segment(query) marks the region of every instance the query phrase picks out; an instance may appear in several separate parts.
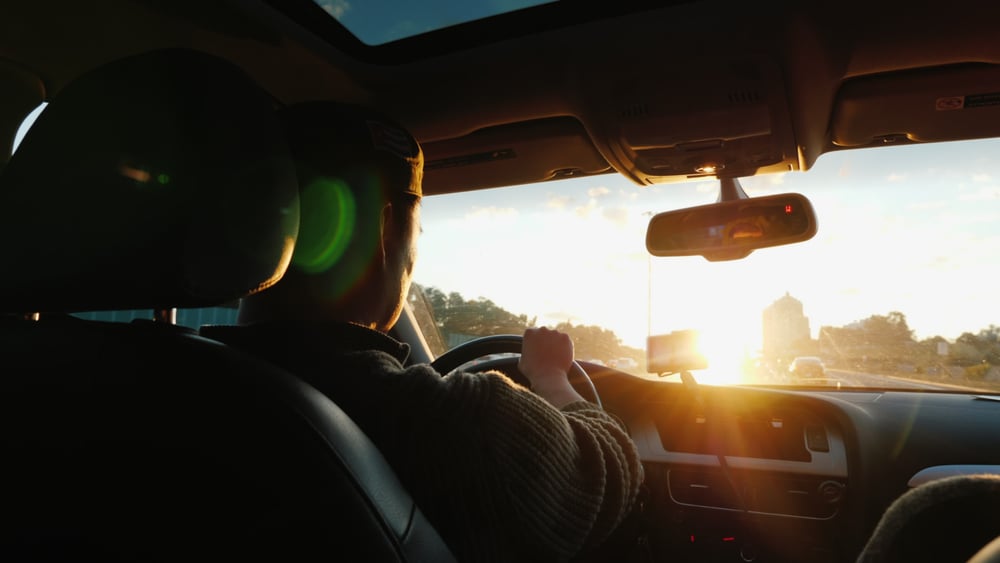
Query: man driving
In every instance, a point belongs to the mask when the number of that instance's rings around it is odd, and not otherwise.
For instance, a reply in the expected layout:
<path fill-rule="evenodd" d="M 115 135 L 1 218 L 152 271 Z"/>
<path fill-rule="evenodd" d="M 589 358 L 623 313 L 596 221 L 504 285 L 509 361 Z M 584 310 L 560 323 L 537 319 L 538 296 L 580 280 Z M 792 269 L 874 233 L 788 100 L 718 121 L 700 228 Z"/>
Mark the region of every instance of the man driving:
<path fill-rule="evenodd" d="M 401 315 L 417 254 L 423 157 L 419 143 L 397 123 L 367 108 L 324 102 L 309 102 L 281 109 L 299 178 L 302 220 L 292 262 L 280 283 L 241 302 L 237 326 L 204 326 L 202 333 L 266 358 L 303 378 L 337 403 L 377 445 L 422 510 L 461 561 L 565 561 L 581 555 L 605 541 L 632 510 L 644 474 L 635 445 L 615 418 L 582 397 L 566 377 L 574 356 L 569 335 L 545 328 L 527 328 L 518 367 L 531 383 L 530 390 L 497 372 L 438 374 L 429 364 L 408 365 L 409 346 L 387 335 Z"/>

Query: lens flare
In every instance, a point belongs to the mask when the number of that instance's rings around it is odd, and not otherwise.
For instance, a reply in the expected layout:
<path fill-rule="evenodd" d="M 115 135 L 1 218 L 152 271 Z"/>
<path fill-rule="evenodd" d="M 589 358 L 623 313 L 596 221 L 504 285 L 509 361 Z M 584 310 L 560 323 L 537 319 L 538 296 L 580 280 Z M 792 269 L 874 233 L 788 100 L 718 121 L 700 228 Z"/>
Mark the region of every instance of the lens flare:
<path fill-rule="evenodd" d="M 148 171 L 144 169 L 126 164 L 122 164 L 119 168 L 119 173 L 123 176 L 140 183 L 149 183 L 153 175 Z"/>
<path fill-rule="evenodd" d="M 350 191 L 342 181 L 323 177 L 307 186 L 301 196 L 302 205 L 300 229 L 293 260 L 297 267 L 308 273 L 318 273 L 330 269 L 341 257 L 348 246 L 354 233 L 356 218 L 356 203 Z"/>

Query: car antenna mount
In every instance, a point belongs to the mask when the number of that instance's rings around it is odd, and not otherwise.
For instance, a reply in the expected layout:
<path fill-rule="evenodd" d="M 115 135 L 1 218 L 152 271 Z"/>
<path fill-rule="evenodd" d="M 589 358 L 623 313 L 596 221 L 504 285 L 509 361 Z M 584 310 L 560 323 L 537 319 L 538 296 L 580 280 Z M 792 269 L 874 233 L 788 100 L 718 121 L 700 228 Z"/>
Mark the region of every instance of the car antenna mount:
<path fill-rule="evenodd" d="M 682 369 L 677 371 L 668 371 L 656 374 L 660 377 L 666 377 L 674 374 L 678 374 L 684 386 L 694 397 L 700 408 L 704 408 L 704 401 L 702 397 L 700 387 L 696 380 L 689 370 L 685 369 Z"/>
<path fill-rule="evenodd" d="M 704 401 L 702 397 L 700 387 L 691 372 L 687 370 L 681 370 L 679 373 L 680 379 L 689 392 L 693 395 L 700 408 L 704 410 Z"/>

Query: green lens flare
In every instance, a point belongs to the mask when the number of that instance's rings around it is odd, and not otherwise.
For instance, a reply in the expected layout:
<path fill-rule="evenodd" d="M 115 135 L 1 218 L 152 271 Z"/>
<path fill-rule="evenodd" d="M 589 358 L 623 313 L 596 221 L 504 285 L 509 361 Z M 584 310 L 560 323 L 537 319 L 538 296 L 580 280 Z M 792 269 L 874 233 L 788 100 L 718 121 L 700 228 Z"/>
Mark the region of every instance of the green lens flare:
<path fill-rule="evenodd" d="M 307 186 L 301 197 L 301 212 L 300 229 L 292 262 L 302 270 L 309 273 L 318 273 L 328 270 L 339 260 L 348 246 L 353 235 L 356 218 L 356 203 L 352 194 L 343 182 L 339 180 L 325 178 L 316 181 Z"/>

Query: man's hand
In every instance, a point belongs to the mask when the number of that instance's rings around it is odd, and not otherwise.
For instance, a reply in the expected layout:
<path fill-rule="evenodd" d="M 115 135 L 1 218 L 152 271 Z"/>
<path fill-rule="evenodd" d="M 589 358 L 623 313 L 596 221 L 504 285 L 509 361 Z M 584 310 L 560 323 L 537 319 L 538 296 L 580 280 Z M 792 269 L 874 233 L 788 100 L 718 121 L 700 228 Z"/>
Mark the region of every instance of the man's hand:
<path fill-rule="evenodd" d="M 532 390 L 557 408 L 573 402 L 585 400 L 569 383 L 567 375 L 573 360 L 573 344 L 568 335 L 557 331 L 542 327 L 525 329 L 521 355 L 518 366 L 523 375 L 530 381 Z"/>

